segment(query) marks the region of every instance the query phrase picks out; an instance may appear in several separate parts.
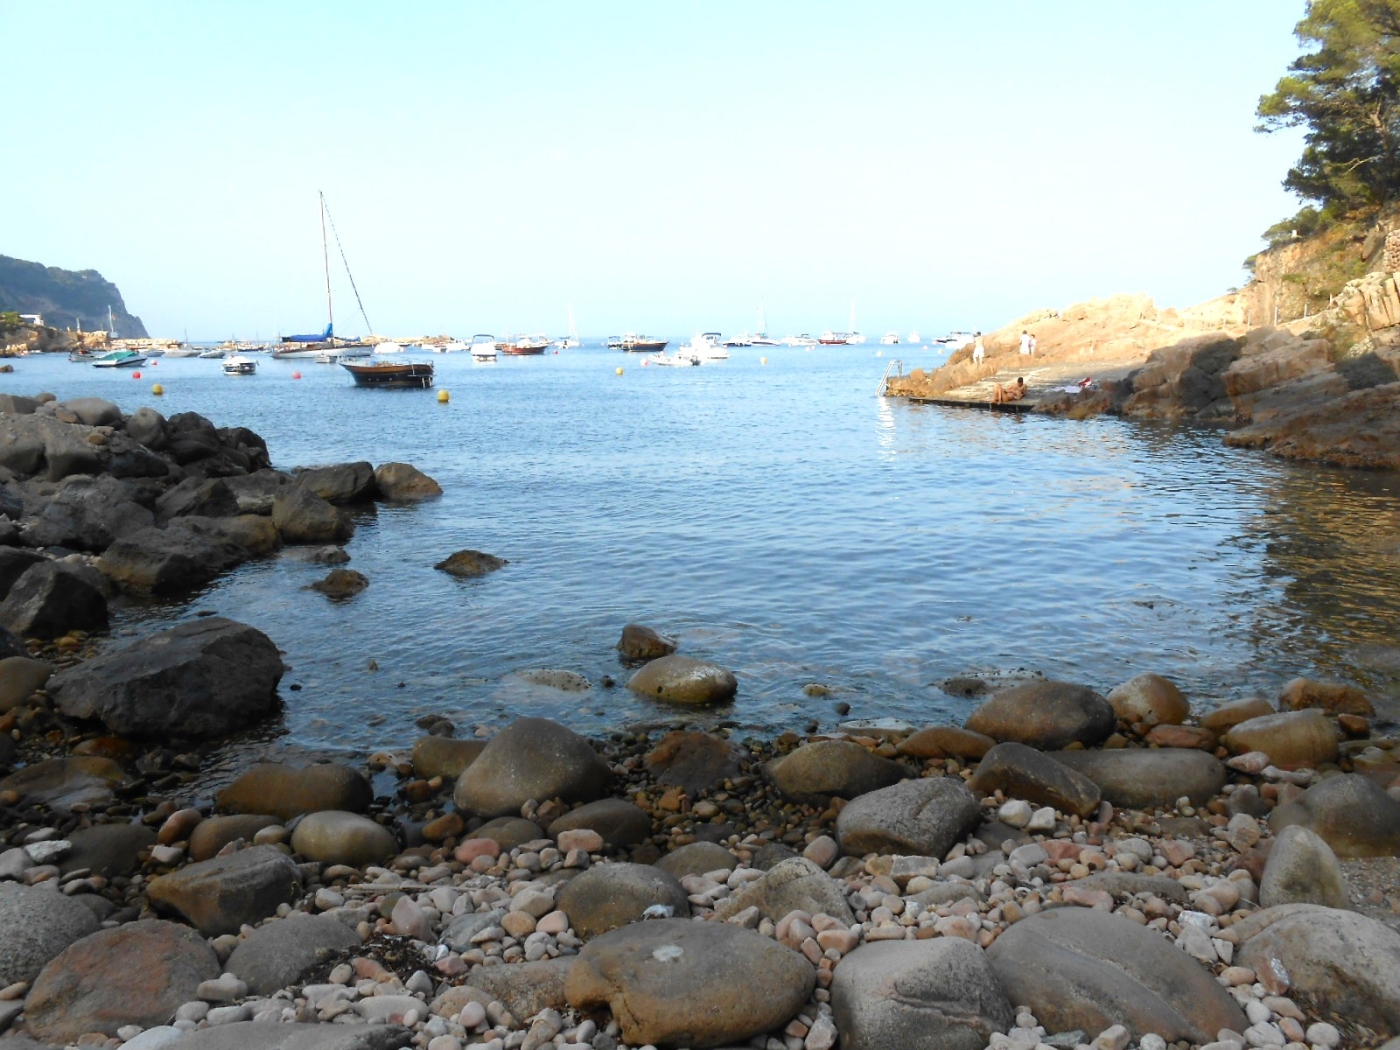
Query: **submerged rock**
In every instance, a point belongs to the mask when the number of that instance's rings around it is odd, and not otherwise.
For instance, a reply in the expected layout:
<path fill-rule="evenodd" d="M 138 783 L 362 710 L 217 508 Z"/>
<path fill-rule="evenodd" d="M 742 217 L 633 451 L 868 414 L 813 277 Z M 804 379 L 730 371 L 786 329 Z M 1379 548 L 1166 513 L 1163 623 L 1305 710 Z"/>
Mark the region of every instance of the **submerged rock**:
<path fill-rule="evenodd" d="M 409 464 L 390 462 L 376 467 L 374 473 L 376 483 L 382 498 L 391 501 L 419 501 L 442 495 L 442 488 L 435 480 Z"/>
<path fill-rule="evenodd" d="M 456 552 L 445 559 L 435 564 L 434 568 L 454 576 L 466 578 L 482 576 L 495 571 L 510 563 L 506 560 L 479 551 L 467 549 Z"/>
<path fill-rule="evenodd" d="M 678 703 L 710 705 L 732 702 L 737 692 L 737 680 L 733 673 L 717 665 L 680 655 L 673 654 L 650 661 L 635 673 L 627 683 L 627 688 L 638 695 Z"/>

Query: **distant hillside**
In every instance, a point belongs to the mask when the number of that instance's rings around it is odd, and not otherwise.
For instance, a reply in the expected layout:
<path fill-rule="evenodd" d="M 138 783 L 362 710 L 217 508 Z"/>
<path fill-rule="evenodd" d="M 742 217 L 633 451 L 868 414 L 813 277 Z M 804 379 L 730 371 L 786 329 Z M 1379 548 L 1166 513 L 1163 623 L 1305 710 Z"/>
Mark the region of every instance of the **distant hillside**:
<path fill-rule="evenodd" d="M 42 314 L 46 325 L 59 329 L 82 327 L 84 331 L 107 330 L 109 306 L 117 336 L 125 338 L 147 337 L 148 333 L 140 319 L 128 313 L 119 290 L 95 270 L 70 271 L 0 255 L 0 312 L 10 311 Z"/>

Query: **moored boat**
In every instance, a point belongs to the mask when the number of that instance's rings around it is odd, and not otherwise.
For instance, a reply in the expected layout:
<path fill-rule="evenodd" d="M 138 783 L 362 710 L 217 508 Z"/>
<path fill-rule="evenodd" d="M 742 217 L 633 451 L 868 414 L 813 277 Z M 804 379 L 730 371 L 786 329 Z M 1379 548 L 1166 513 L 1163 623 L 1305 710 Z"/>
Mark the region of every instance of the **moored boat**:
<path fill-rule="evenodd" d="M 146 362 L 146 357 L 140 353 L 130 350 L 122 349 L 108 352 L 93 359 L 92 363 L 94 367 L 116 368 L 125 367 L 138 367 Z"/>
<path fill-rule="evenodd" d="M 497 357 L 497 343 L 493 335 L 480 333 L 473 336 L 469 348 L 471 356 L 474 361 L 495 361 Z"/>
<path fill-rule="evenodd" d="M 433 386 L 434 366 L 426 362 L 378 362 L 356 363 L 341 361 L 340 365 L 351 373 L 356 384 L 361 386 L 383 388 L 425 388 Z"/>
<path fill-rule="evenodd" d="M 842 332 L 826 331 L 819 337 L 818 342 L 823 345 L 844 345 L 849 342 L 849 333 Z"/>
<path fill-rule="evenodd" d="M 899 333 L 891 331 L 884 334 L 880 341 L 881 345 L 900 345 Z"/>
<path fill-rule="evenodd" d="M 669 355 L 663 352 L 650 354 L 643 358 L 643 365 L 655 365 L 667 367 L 680 366 L 684 367 L 699 366 L 702 361 L 692 353 L 679 349 Z"/>
<path fill-rule="evenodd" d="M 243 354 L 236 354 L 225 359 L 222 364 L 223 374 L 234 375 L 252 375 L 256 373 L 257 363 L 254 359 Z"/>
<path fill-rule="evenodd" d="M 634 333 L 625 333 L 620 340 L 619 349 L 628 352 L 642 352 L 651 353 L 664 351 L 668 344 L 668 340 L 660 340 Z"/>
<path fill-rule="evenodd" d="M 500 353 L 518 356 L 543 354 L 550 346 L 549 340 L 542 335 L 522 336 L 509 336 L 496 344 Z"/>

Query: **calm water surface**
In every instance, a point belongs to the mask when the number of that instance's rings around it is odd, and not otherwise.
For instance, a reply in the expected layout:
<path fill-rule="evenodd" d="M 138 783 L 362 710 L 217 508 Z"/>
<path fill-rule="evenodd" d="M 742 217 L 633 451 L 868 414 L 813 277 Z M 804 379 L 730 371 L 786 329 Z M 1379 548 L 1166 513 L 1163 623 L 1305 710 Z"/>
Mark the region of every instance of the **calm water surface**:
<path fill-rule="evenodd" d="M 123 607 L 114 633 L 138 635 L 208 609 L 259 626 L 287 653 L 281 743 L 301 748 L 363 750 L 408 744 L 418 716 L 441 711 L 469 727 L 532 712 L 590 731 L 636 721 L 691 719 L 695 715 L 597 685 L 605 675 L 626 680 L 612 649 L 625 622 L 642 622 L 679 638 L 682 651 L 733 668 L 741 684 L 735 704 L 706 716 L 761 730 L 836 723 L 835 703 L 849 702 L 852 717 L 894 717 L 919 723 L 965 716 L 970 703 L 941 693 L 937 683 L 952 675 L 1034 670 L 1104 689 L 1149 669 L 1176 678 L 1199 707 L 1278 686 L 1299 673 L 1345 679 L 1377 691 L 1394 718 L 1400 678 L 1400 477 L 1295 465 L 1221 446 L 1219 431 L 1107 421 L 1078 422 L 916 406 L 874 396 L 893 349 L 913 368 L 935 359 L 923 348 L 739 349 L 727 363 L 688 369 L 643 368 L 639 357 L 588 347 L 545 357 L 474 364 L 466 354 L 434 356 L 447 406 L 428 392 L 358 390 L 339 367 L 264 359 L 256 377 L 223 377 L 214 361 L 162 360 L 139 379 L 54 358 L 21 360 L 4 390 L 110 397 L 128 411 L 150 403 L 166 414 L 190 410 L 262 433 L 279 468 L 359 459 L 411 461 L 443 484 L 442 500 L 363 513 L 348 551 L 371 587 L 338 605 L 304 588 L 327 570 L 282 556 L 243 566 L 184 604 Z M 506 557 L 508 567 L 479 581 L 457 581 L 431 565 L 462 547 Z M 538 667 L 577 670 L 596 685 L 572 695 L 526 684 L 515 672 Z M 830 686 L 830 697 L 807 698 L 804 684 Z"/>

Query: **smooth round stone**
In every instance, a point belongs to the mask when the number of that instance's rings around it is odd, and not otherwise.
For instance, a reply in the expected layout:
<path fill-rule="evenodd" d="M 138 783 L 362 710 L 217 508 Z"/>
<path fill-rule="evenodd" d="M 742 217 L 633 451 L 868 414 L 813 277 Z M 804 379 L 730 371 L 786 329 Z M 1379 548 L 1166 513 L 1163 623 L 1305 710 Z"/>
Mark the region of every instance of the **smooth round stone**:
<path fill-rule="evenodd" d="M 328 864 L 344 864 L 359 868 L 382 862 L 399 851 L 397 840 L 388 829 L 368 818 L 355 813 L 330 810 L 306 815 L 298 824 L 292 836 L 292 848 L 306 858 Z"/>

